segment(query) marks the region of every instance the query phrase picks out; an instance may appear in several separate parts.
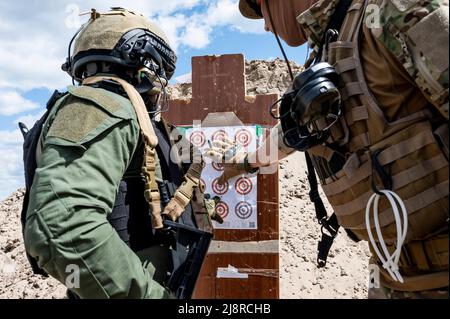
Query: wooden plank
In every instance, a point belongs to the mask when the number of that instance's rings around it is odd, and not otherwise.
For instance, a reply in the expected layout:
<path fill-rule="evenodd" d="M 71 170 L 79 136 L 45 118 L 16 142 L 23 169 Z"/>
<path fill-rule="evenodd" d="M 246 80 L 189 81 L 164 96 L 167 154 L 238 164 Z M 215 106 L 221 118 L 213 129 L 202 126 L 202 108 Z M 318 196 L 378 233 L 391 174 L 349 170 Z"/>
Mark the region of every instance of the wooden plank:
<path fill-rule="evenodd" d="M 245 72 L 245 64 L 243 55 L 238 54 L 232 55 L 192 57 L 192 99 L 188 100 L 181 99 L 169 101 L 170 111 L 164 115 L 168 121 L 177 125 L 191 126 L 194 120 L 198 120 L 202 121 L 209 113 L 234 111 L 242 122 L 249 125 L 258 124 L 265 126 L 272 127 L 277 124 L 277 120 L 271 117 L 269 113 L 269 106 L 273 104 L 278 98 L 277 94 L 265 95 L 260 95 L 249 97 L 244 95 L 246 91 Z"/>
<path fill-rule="evenodd" d="M 192 62 L 192 86 L 193 95 L 191 99 L 187 100 L 182 99 L 169 101 L 170 111 L 164 115 L 165 119 L 178 126 L 192 126 L 195 121 L 203 121 L 209 113 L 234 112 L 244 125 L 260 125 L 269 128 L 277 124 L 277 120 L 273 119 L 269 113 L 269 107 L 278 99 L 278 95 L 270 95 L 246 96 L 245 65 L 243 54 L 232 55 L 193 57 Z M 262 276 L 258 270 L 270 269 L 272 274 L 279 271 L 279 253 L 241 253 L 209 254 L 202 269 L 195 293 L 195 298 L 253 298 L 257 299 L 278 298 L 279 294 L 279 276 Z M 214 240 L 237 242 L 279 240 L 279 206 L 278 169 L 273 175 L 258 175 L 258 192 L 257 196 L 258 218 L 258 230 L 215 230 Z M 222 279 L 216 278 L 218 267 L 228 267 L 228 265 L 244 269 L 254 269 L 259 274 L 250 274 L 248 279 L 244 280 L 236 279 Z"/>
<path fill-rule="evenodd" d="M 196 294 L 196 299 L 206 299 L 213 295 L 217 299 L 279 299 L 279 281 L 278 277 L 279 269 L 279 254 L 235 254 L 229 253 L 227 254 L 209 254 L 199 278 L 202 278 L 197 285 Z M 248 273 L 244 271 L 249 269 L 250 264 L 252 271 L 257 272 L 262 269 L 261 273 L 253 274 L 249 273 L 248 279 L 239 279 L 217 278 L 217 268 L 227 268 L 229 264 L 232 265 L 243 273 Z"/>

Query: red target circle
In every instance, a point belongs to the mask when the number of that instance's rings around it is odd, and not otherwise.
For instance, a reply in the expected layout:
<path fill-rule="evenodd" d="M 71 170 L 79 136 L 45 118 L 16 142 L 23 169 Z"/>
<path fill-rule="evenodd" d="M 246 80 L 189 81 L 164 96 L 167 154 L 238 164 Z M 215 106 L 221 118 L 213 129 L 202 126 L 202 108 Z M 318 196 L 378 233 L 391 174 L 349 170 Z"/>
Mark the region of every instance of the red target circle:
<path fill-rule="evenodd" d="M 216 132 L 212 135 L 212 142 L 224 140 L 222 139 L 229 139 L 229 137 L 227 133 L 223 130 L 220 130 Z"/>
<path fill-rule="evenodd" d="M 216 214 L 217 214 L 223 219 L 224 219 L 228 216 L 229 212 L 229 208 L 227 204 L 223 202 L 220 202 L 216 205 L 215 210 Z"/>
<path fill-rule="evenodd" d="M 202 147 L 205 145 L 206 141 L 206 137 L 204 133 L 200 131 L 196 131 L 192 133 L 190 137 L 190 141 L 194 146 L 198 147 Z"/>
<path fill-rule="evenodd" d="M 253 187 L 253 185 L 250 179 L 245 177 L 241 177 L 243 178 L 240 178 L 236 181 L 235 186 L 236 191 L 241 195 L 247 195 L 252 191 Z"/>
<path fill-rule="evenodd" d="M 249 146 L 252 141 L 253 138 L 251 133 L 249 130 L 245 129 L 241 129 L 236 133 L 235 138 L 236 143 L 244 147 L 245 147 Z"/>
<path fill-rule="evenodd" d="M 220 172 L 224 171 L 224 167 L 223 164 L 214 162 L 213 161 L 212 166 L 215 170 Z"/>
<path fill-rule="evenodd" d="M 221 185 L 218 183 L 219 179 L 220 178 L 216 178 L 213 182 L 212 184 L 212 188 L 215 193 L 219 195 L 223 195 L 228 191 L 229 187 L 229 186 L 228 182 L 225 182 L 225 184 Z"/>
<path fill-rule="evenodd" d="M 252 205 L 247 202 L 243 201 L 239 203 L 238 203 L 235 208 L 236 215 L 241 219 L 247 219 L 251 217 L 253 213 L 253 209 Z"/>

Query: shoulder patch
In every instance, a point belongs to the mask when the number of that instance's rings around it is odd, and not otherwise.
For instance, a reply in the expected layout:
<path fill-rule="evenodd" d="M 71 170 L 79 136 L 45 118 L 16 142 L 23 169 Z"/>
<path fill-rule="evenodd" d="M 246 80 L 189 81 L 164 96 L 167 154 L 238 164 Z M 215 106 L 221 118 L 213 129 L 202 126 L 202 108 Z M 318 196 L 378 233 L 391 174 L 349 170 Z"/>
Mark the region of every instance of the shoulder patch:
<path fill-rule="evenodd" d="M 94 88 L 87 86 L 81 86 L 77 87 L 73 86 L 68 87 L 68 92 L 73 96 L 86 100 L 90 101 L 99 106 L 105 111 L 111 115 L 129 119 L 133 117 L 134 111 L 132 104 L 129 100 L 121 96 L 103 89 L 98 88 Z"/>
<path fill-rule="evenodd" d="M 448 59 L 448 36 L 449 30 L 448 23 L 448 1 L 436 0 L 383 0 L 383 30 L 378 34 L 374 34 L 380 41 L 397 59 L 415 82 L 424 95 L 433 105 L 437 107 L 444 116 L 448 119 L 448 94 L 449 82 Z"/>
<path fill-rule="evenodd" d="M 434 65 L 439 73 L 445 72 L 449 68 L 448 51 L 449 19 L 448 6 L 446 11 L 442 6 L 424 18 L 409 30 L 407 33 L 410 38 L 423 55 L 428 58 L 430 63 Z"/>
<path fill-rule="evenodd" d="M 106 112 L 87 101 L 83 101 L 74 97 L 69 97 L 67 101 L 57 114 L 47 134 L 47 137 L 54 137 L 63 139 L 72 142 L 77 143 L 81 141 L 105 121 L 110 117 Z"/>
<path fill-rule="evenodd" d="M 130 101 L 116 94 L 100 89 L 84 86 L 80 87 L 68 87 L 69 94 L 55 112 L 49 121 L 49 126 L 48 131 L 44 136 L 44 144 L 53 144 L 63 146 L 72 146 L 84 148 L 84 145 L 92 141 L 106 131 L 124 121 L 128 121 L 138 128 L 139 126 L 134 109 Z"/>

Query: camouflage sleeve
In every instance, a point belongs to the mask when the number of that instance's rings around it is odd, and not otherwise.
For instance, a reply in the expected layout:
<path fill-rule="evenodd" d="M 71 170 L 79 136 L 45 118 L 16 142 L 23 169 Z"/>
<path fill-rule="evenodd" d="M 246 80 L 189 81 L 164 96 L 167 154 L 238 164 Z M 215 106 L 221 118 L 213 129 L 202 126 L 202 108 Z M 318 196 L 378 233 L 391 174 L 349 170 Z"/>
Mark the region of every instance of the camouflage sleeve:
<path fill-rule="evenodd" d="M 372 30 L 375 35 L 400 62 L 429 101 L 448 119 L 448 111 L 449 75 L 448 67 L 449 47 L 449 13 L 448 0 L 381 0 L 370 2 L 380 4 L 380 11 L 381 23 L 380 28 Z"/>

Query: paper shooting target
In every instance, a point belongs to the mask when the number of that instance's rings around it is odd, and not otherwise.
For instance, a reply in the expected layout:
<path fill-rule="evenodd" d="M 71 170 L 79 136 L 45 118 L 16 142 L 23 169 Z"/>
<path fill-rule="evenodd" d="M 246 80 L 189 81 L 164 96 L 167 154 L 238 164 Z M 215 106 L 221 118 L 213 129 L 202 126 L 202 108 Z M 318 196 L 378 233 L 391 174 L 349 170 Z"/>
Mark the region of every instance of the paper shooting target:
<path fill-rule="evenodd" d="M 222 139 L 229 139 L 229 137 L 225 130 L 219 130 L 214 133 L 213 132 L 212 138 L 212 142 L 224 140 Z"/>
<path fill-rule="evenodd" d="M 243 177 L 237 180 L 235 184 L 235 190 L 241 195 L 247 195 L 252 191 L 253 187 L 252 181 L 249 178 Z"/>
<path fill-rule="evenodd" d="M 247 202 L 243 201 L 236 205 L 235 212 L 236 214 L 239 218 L 244 220 L 250 218 L 250 215 L 251 217 L 253 213 L 253 209 L 252 205 Z"/>
<path fill-rule="evenodd" d="M 219 202 L 216 206 L 215 210 L 216 214 L 217 214 L 223 219 L 224 219 L 228 216 L 229 212 L 229 208 L 227 204 L 223 202 Z"/>
<path fill-rule="evenodd" d="M 200 148 L 204 146 L 206 142 L 206 138 L 205 134 L 201 131 L 193 131 L 190 137 L 190 142 L 196 147 Z"/>
<path fill-rule="evenodd" d="M 224 185 L 220 185 L 218 182 L 220 178 L 216 178 L 213 182 L 212 184 L 212 188 L 214 192 L 218 195 L 223 195 L 228 192 L 229 186 L 228 182 L 227 181 Z"/>
<path fill-rule="evenodd" d="M 243 147 L 248 147 L 252 141 L 252 135 L 250 131 L 246 129 L 242 129 L 238 131 L 235 136 L 235 142 Z"/>
<path fill-rule="evenodd" d="M 224 167 L 223 164 L 214 162 L 213 161 L 212 166 L 215 170 L 220 172 L 224 171 Z"/>

